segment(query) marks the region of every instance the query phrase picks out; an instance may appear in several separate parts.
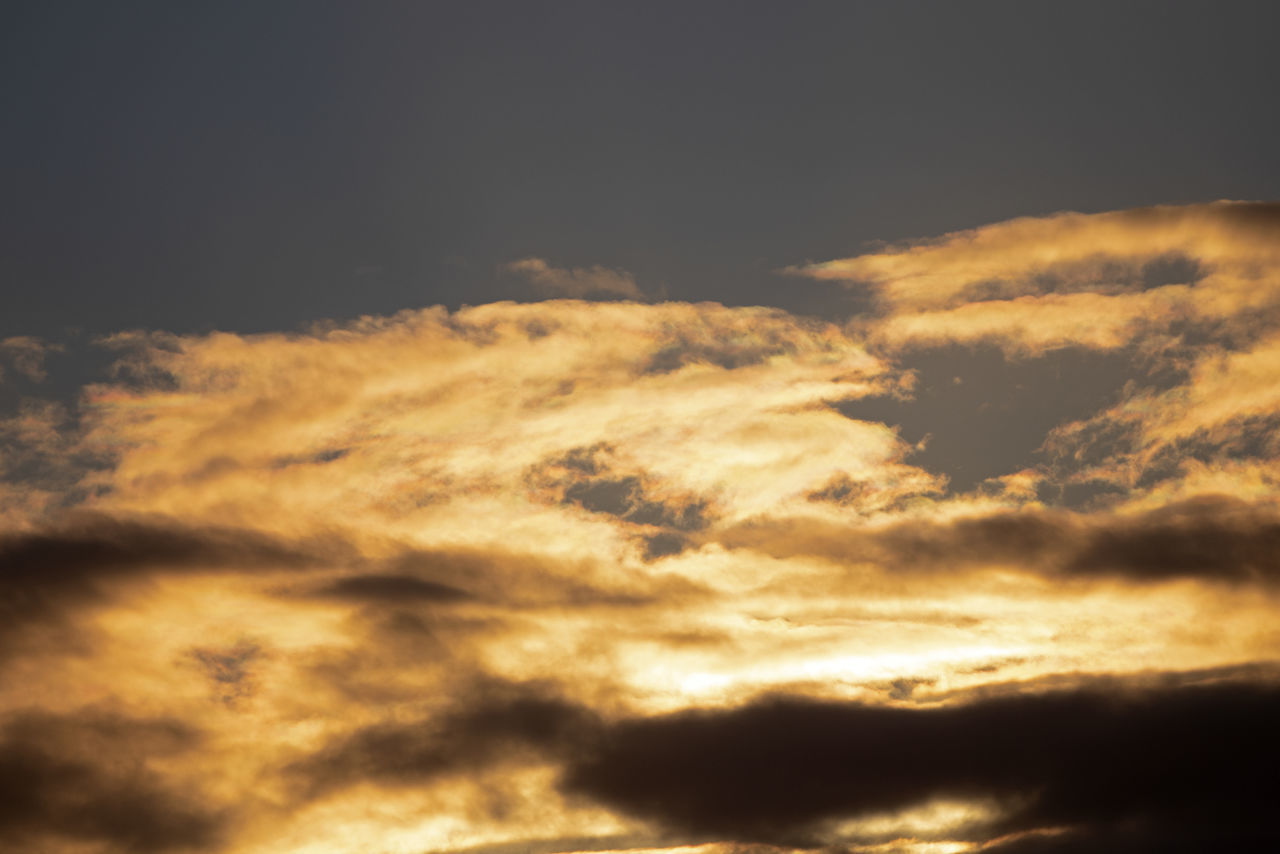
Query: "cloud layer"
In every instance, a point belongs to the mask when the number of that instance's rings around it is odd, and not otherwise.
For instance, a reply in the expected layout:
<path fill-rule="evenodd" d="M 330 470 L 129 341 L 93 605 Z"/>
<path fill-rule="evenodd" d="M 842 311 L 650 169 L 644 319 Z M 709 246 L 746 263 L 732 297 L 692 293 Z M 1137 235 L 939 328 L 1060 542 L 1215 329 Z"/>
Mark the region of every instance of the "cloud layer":
<path fill-rule="evenodd" d="M 1277 622 L 1280 491 L 1274 426 L 1280 422 L 1280 218 L 1271 204 L 1224 203 L 1011 221 L 794 270 L 871 291 L 871 311 L 828 323 L 764 307 L 566 300 L 416 310 L 278 334 L 120 332 L 96 344 L 111 368 L 71 406 L 26 397 L 0 424 L 0 845 L 59 854 L 87 852 L 650 851 L 973 851 L 1175 850 L 1273 846 Z M 642 297 L 629 274 L 598 268 L 562 271 L 534 257 L 512 267 L 553 295 Z M 4 351 L 34 381 L 51 345 L 14 338 Z M 966 452 L 979 432 L 989 454 Z"/>

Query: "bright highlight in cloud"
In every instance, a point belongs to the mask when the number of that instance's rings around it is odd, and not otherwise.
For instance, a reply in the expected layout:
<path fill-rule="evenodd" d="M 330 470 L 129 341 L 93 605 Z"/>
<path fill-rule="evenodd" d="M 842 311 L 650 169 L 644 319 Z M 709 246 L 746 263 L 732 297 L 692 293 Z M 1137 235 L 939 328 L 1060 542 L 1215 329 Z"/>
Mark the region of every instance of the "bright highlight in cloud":
<path fill-rule="evenodd" d="M 0 425 L 0 669 L 0 846 L 51 852 L 353 852 L 783 851 L 832 845 L 854 851 L 1078 851 L 1271 840 L 1276 760 L 1280 483 L 1274 427 L 1280 423 L 1280 218 L 1268 204 L 1218 204 L 1012 221 L 797 270 L 873 290 L 875 309 L 844 324 L 717 304 L 556 301 L 417 310 L 283 335 L 119 333 L 99 343 L 115 362 L 111 381 L 86 387 L 75 410 L 30 400 Z M 944 458 L 948 436 L 994 406 L 1013 446 L 1030 423 L 1008 400 L 1041 410 L 1058 395 L 1063 354 L 1102 353 L 1127 372 L 1104 400 L 1058 418 L 993 477 L 948 478 L 970 461 Z M 555 295 L 643 297 L 630 274 L 601 268 L 564 270 L 532 257 L 509 267 Z M 992 398 L 979 353 L 1020 369 L 1018 395 Z M 47 346 L 14 338 L 3 346 L 34 380 Z M 923 367 L 928 353 L 946 353 L 945 397 Z M 901 425 L 942 398 L 922 440 Z"/>

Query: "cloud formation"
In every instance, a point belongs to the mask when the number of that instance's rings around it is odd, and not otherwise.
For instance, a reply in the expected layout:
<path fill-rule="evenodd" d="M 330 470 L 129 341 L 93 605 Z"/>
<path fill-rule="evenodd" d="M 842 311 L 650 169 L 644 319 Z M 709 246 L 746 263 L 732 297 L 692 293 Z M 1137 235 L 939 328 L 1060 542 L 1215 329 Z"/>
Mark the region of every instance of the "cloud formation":
<path fill-rule="evenodd" d="M 976 568 L 1002 568 L 1042 573 L 1051 576 L 1107 576 L 1135 582 L 1155 582 L 1189 578 L 1224 584 L 1274 585 L 1280 582 L 1280 514 L 1274 501 L 1252 504 L 1226 496 L 1201 496 L 1126 515 L 1086 513 L 1035 508 L 961 516 L 945 523 L 920 519 L 874 526 L 806 521 L 750 522 L 724 532 L 722 542 L 730 548 L 753 548 L 775 557 L 816 556 L 838 563 L 875 564 L 892 573 L 934 573 Z"/>
<path fill-rule="evenodd" d="M 595 295 L 610 294 L 636 300 L 643 300 L 644 296 L 631 273 L 595 265 L 588 268 L 561 268 L 550 265 L 545 259 L 531 256 L 503 265 L 505 271 L 523 276 L 547 294 L 569 298 L 583 298 Z"/>
<path fill-rule="evenodd" d="M 165 781 L 163 776 L 148 767 L 153 759 L 188 751 L 197 736 L 178 722 L 162 720 L 135 720 L 108 714 L 85 713 L 67 717 L 31 712 L 9 718 L 0 736 L 0 841 L 14 850 L 70 850 L 61 845 L 79 843 L 110 851 L 165 852 L 212 850 L 218 843 L 227 818 L 218 810 Z"/>
<path fill-rule="evenodd" d="M 578 300 L 425 309 L 271 334 L 120 332 L 96 343 L 111 362 L 73 404 L 21 399 L 0 424 L 0 789 L 0 844 L 59 854 L 176 851 L 258 854 L 632 850 L 710 854 L 819 845 L 855 852 L 1146 850 L 1269 846 L 1275 676 L 1280 539 L 1277 217 L 1269 204 L 1217 204 L 1011 221 L 803 269 L 874 292 L 871 312 L 825 322 L 764 307 Z M 620 271 L 561 271 L 527 258 L 522 272 L 563 293 L 641 295 Z"/>
<path fill-rule="evenodd" d="M 14 336 L 0 340 L 0 357 L 13 370 L 31 382 L 41 382 L 47 375 L 44 364 L 47 355 L 52 352 L 59 352 L 62 347 L 32 336 Z M 0 369 L 0 380 L 4 379 L 4 373 Z"/>
<path fill-rule="evenodd" d="M 791 268 L 794 274 L 872 288 L 882 316 L 869 328 L 876 339 L 887 347 L 932 346 L 951 341 L 993 341 L 1014 351 L 1035 352 L 1068 345 L 1112 350 L 1140 337 L 1169 335 L 1179 324 L 1222 329 L 1235 336 L 1247 334 L 1259 314 L 1276 311 L 1275 271 L 1280 267 L 1274 236 L 1280 228 L 1280 209 L 1270 203 L 1218 202 L 1205 205 L 1165 206 L 1089 215 L 1073 213 L 1014 220 L 918 242 L 891 246 L 874 253 Z"/>
<path fill-rule="evenodd" d="M 961 834 L 997 836 L 1033 830 L 1065 830 L 1070 837 L 1127 830 L 1140 845 L 1173 840 L 1277 839 L 1270 811 L 1275 788 L 1267 781 L 1280 749 L 1271 721 L 1280 708 L 1280 694 L 1275 687 L 1226 684 L 1128 693 L 1089 691 L 1015 695 L 938 708 L 885 708 L 778 698 L 727 711 L 700 711 L 619 723 L 607 731 L 594 754 L 571 763 L 565 786 L 704 838 L 805 846 L 864 840 L 838 838 L 840 824 L 933 801 L 951 799 L 992 805 Z"/>

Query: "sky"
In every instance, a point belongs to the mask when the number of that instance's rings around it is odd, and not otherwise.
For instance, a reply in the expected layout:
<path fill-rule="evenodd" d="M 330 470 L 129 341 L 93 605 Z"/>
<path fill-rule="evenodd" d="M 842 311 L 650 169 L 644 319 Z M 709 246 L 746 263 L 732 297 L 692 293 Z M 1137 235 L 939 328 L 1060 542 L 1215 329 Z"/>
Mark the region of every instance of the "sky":
<path fill-rule="evenodd" d="M 7 3 L 0 33 L 0 165 L 0 849 L 48 854 L 793 854 L 1181 852 L 1275 848 L 1280 696 L 1280 178 L 1275 5 L 1266 3 L 379 3 Z"/>

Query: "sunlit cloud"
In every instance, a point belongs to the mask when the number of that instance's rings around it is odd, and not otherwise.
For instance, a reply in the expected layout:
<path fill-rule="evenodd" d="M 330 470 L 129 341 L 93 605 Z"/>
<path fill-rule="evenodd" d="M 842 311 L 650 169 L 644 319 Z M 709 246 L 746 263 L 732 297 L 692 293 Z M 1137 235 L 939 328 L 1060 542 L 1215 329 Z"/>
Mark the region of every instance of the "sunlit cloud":
<path fill-rule="evenodd" d="M 0 429 L 0 834 L 0 846 L 62 854 L 180 851 L 238 854 L 629 851 L 778 854 L 821 846 L 884 852 L 1142 849 L 1177 840 L 1248 839 L 1270 823 L 1276 742 L 1280 510 L 1277 219 L 1270 205 L 1221 203 L 1014 221 L 798 269 L 803 274 L 872 289 L 873 309 L 846 322 L 825 322 L 763 307 L 570 300 L 424 309 L 268 334 L 119 332 L 96 342 L 105 370 L 73 403 L 22 399 Z M 1056 395 L 1065 352 L 1099 353 L 1129 372 L 1099 398 L 1023 421 L 1010 404 Z M 965 413 L 986 412 L 1029 457 L 961 481 L 964 459 L 940 460 Z M 643 296 L 628 273 L 561 269 L 527 258 L 512 269 L 557 295 Z M 970 346 L 1016 366 L 1021 395 L 996 399 Z M 937 381 L 912 360 L 934 348 L 948 361 Z M 910 436 L 899 416 L 944 403 Z"/>
<path fill-rule="evenodd" d="M 1009 221 L 849 258 L 789 268 L 789 273 L 871 289 L 882 315 L 868 327 L 872 337 L 887 347 L 933 346 L 946 342 L 994 342 L 1013 351 L 1040 352 L 1051 347 L 1080 346 L 1102 349 L 1117 348 L 1139 337 L 1158 337 L 1191 323 L 1240 336 L 1255 326 L 1258 312 L 1274 311 L 1280 298 L 1274 278 L 1280 262 L 1274 239 L 1280 214 L 1273 204 L 1220 202 L 1207 205 L 1157 207 L 1092 215 L 1071 213 Z"/>

